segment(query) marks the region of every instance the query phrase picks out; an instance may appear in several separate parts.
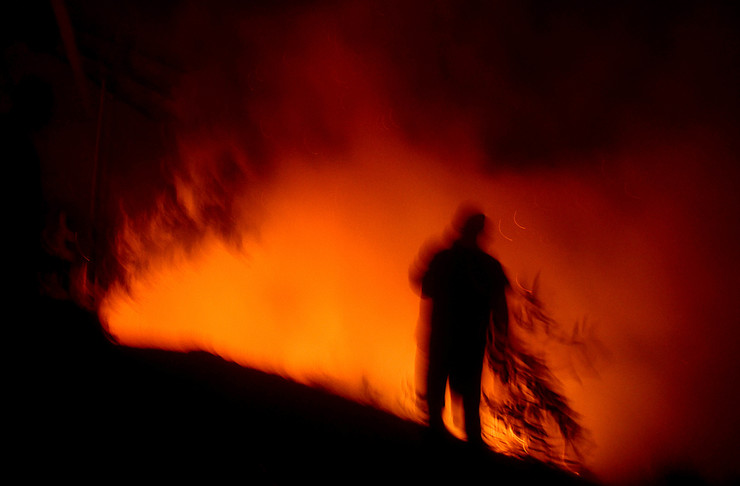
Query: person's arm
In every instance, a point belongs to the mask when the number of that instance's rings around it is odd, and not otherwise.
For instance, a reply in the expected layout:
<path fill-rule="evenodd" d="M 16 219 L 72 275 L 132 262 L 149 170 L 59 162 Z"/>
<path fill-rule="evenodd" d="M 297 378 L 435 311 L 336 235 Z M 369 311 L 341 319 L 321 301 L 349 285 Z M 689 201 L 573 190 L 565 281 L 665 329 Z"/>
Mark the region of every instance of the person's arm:
<path fill-rule="evenodd" d="M 441 254 L 437 254 L 429 263 L 427 268 L 422 277 L 421 282 L 421 294 L 423 298 L 434 298 L 439 294 L 438 289 L 440 283 L 439 268 L 441 264 L 440 261 L 442 259 Z"/>
<path fill-rule="evenodd" d="M 506 287 L 495 294 L 492 309 L 492 317 L 494 325 L 494 332 L 502 339 L 506 340 L 508 337 L 509 323 L 508 306 L 506 296 Z"/>
<path fill-rule="evenodd" d="M 509 319 L 508 306 L 506 296 L 507 291 L 510 286 L 509 281 L 499 262 L 494 262 L 495 268 L 494 273 L 498 281 L 494 293 L 491 297 L 492 301 L 491 304 L 493 325 L 497 340 L 501 339 L 505 342 L 508 337 Z"/>
<path fill-rule="evenodd" d="M 490 357 L 493 366 L 504 383 L 507 383 L 509 378 L 509 371 L 507 361 L 507 357 L 509 342 L 509 323 L 508 306 L 506 296 L 506 292 L 509 286 L 509 283 L 499 265 L 498 270 L 501 277 L 501 285 L 497 288 L 495 293 L 491 297 L 491 316 L 493 331 L 492 339 L 490 343 Z"/>

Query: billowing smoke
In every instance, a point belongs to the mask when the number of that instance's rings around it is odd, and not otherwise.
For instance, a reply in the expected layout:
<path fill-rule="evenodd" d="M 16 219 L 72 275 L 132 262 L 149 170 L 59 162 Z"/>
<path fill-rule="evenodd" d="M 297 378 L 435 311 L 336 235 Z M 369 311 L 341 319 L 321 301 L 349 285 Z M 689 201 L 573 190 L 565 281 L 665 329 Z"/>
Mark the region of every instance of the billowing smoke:
<path fill-rule="evenodd" d="M 536 280 L 543 303 L 569 336 L 586 336 L 578 350 L 549 339 L 539 343 L 596 446 L 585 464 L 608 481 L 646 479 L 680 466 L 714 479 L 737 475 L 737 362 L 736 257 L 738 208 L 737 175 L 737 11 L 729 6 L 686 3 L 665 6 L 570 4 L 546 8 L 525 2 L 360 2 L 184 5 L 169 7 L 131 6 L 113 16 L 102 7 L 71 3 L 72 18 L 91 32 L 113 24 L 132 52 L 148 52 L 158 70 L 137 64 L 110 68 L 107 87 L 113 100 L 135 101 L 161 135 L 156 151 L 136 147 L 134 122 L 112 121 L 107 143 L 122 149 L 108 154 L 106 224 L 110 227 L 100 260 L 101 319 L 123 344 L 211 350 L 227 358 L 317 384 L 413 418 L 413 363 L 418 300 L 408 284 L 408 270 L 423 245 L 441 237 L 456 206 L 464 200 L 478 200 L 493 221 L 490 246 L 519 288 L 528 291 Z M 121 78 L 134 72 L 166 94 L 159 102 L 133 95 Z M 81 50 L 101 43 L 80 40 Z"/>

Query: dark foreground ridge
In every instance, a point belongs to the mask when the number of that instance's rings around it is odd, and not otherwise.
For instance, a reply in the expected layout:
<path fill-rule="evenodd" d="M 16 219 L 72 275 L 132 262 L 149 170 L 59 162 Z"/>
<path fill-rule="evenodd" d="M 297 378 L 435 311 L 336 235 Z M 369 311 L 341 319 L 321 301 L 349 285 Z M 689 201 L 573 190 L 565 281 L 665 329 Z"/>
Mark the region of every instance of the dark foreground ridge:
<path fill-rule="evenodd" d="M 125 348 L 107 341 L 95 317 L 67 302 L 42 299 L 36 308 L 39 320 L 27 346 L 29 352 L 14 360 L 21 387 L 14 397 L 22 407 L 15 420 L 17 465 L 31 478 L 54 479 L 93 477 L 102 482 L 129 477 L 156 480 L 228 481 L 244 484 L 297 484 L 319 482 L 325 484 L 412 484 L 453 482 L 457 484 L 590 484 L 585 480 L 533 461 L 521 461 L 490 452 L 476 453 L 458 441 L 431 441 L 423 427 L 386 413 L 280 377 L 245 368 L 204 352 L 183 353 Z"/>

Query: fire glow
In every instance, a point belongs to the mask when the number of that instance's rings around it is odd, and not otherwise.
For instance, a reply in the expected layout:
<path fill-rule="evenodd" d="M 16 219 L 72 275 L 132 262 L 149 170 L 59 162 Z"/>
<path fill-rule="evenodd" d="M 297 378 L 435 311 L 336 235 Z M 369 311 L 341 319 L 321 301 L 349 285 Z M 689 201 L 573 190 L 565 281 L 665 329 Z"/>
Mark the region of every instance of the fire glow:
<path fill-rule="evenodd" d="M 520 292 L 532 293 L 521 284 L 520 272 L 534 278 L 540 258 L 527 252 L 541 251 L 543 234 L 537 232 L 533 210 L 526 228 L 518 222 L 519 208 L 533 204 L 527 193 L 518 201 L 511 180 L 477 176 L 473 160 L 460 157 L 456 168 L 414 153 L 388 138 L 381 143 L 367 144 L 356 159 L 329 170 L 312 166 L 308 161 L 294 160 L 276 175 L 275 183 L 263 188 L 253 210 L 263 216 L 257 232 L 240 234 L 236 245 L 210 232 L 193 248 L 180 247 L 161 223 L 169 219 L 162 204 L 144 223 L 148 241 L 167 241 L 167 251 L 150 254 L 142 243 L 141 226 L 132 221 L 120 232 L 120 251 L 126 271 L 126 286 L 111 287 L 100 307 L 101 319 L 121 344 L 177 350 L 206 350 L 242 365 L 276 373 L 304 383 L 319 386 L 357 401 L 368 403 L 413 421 L 424 420 L 416 399 L 417 324 L 420 317 L 419 297 L 410 286 L 409 273 L 423 246 L 442 242 L 458 202 L 472 198 L 482 202 L 492 215 L 500 215 L 498 227 L 488 229 L 493 252 L 514 253 L 529 265 L 519 265 L 511 276 Z M 484 415 L 489 443 L 497 451 L 527 455 L 530 437 Z M 191 207 L 193 187 L 179 184 L 176 191 L 183 208 Z M 563 466 L 578 460 L 564 444 L 559 452 Z M 497 232 L 505 218 L 516 241 Z M 557 343 L 539 343 L 540 351 L 558 352 Z M 487 377 L 489 393 L 497 394 L 492 376 Z M 455 421 L 448 415 L 448 424 L 456 431 Z M 561 301 L 560 312 L 569 310 Z M 511 332 L 517 339 L 516 325 Z"/>
<path fill-rule="evenodd" d="M 502 263 L 512 284 L 512 313 L 535 291 L 561 327 L 554 336 L 514 329 L 514 339 L 547 362 L 596 445 L 583 464 L 610 481 L 648 477 L 656 466 L 694 459 L 691 467 L 722 470 L 733 430 L 711 417 L 734 414 L 733 399 L 722 400 L 735 373 L 733 350 L 724 325 L 738 316 L 729 308 L 738 264 L 730 258 L 737 200 L 722 136 L 703 127 L 662 132 L 640 125 L 630 106 L 591 117 L 597 120 L 617 114 L 615 141 L 602 151 L 537 153 L 520 165 L 489 148 L 519 134 L 514 117 L 533 118 L 533 134 L 524 129 L 526 141 L 560 137 L 558 114 L 593 115 L 590 108 L 562 106 L 549 97 L 590 103 L 559 85 L 538 100 L 517 82 L 518 47 L 440 42 L 438 58 L 419 55 L 437 42 L 438 17 L 419 8 L 399 9 L 396 18 L 363 1 L 350 6 L 237 16 L 225 27 L 193 7 L 183 7 L 169 27 L 171 38 L 194 51 L 191 70 L 173 88 L 175 142 L 163 160 L 141 162 L 142 178 L 164 166 L 167 179 L 135 187 L 111 176 L 110 205 L 122 208 L 109 258 L 116 262 L 113 278 L 105 283 L 97 302 L 101 322 L 120 344 L 182 351 L 205 350 L 232 361 L 322 388 L 418 422 L 424 418 L 417 405 L 415 375 L 420 299 L 408 277 L 422 249 L 444 241 L 452 213 L 462 201 L 476 200 L 490 217 L 488 248 Z M 483 418 L 491 447 L 504 453 L 536 455 L 529 437 L 487 416 Z M 601 86 L 612 72 L 584 61 L 563 76 L 567 87 Z M 192 32 L 207 32 L 211 49 L 194 48 Z M 560 466 L 570 466 L 574 452 L 560 445 Z M 485 385 L 493 398 L 505 395 L 490 375 Z M 443 13 L 450 39 L 464 31 Z M 656 74 L 655 86 L 681 77 L 670 71 Z M 398 24 L 412 24 L 419 34 L 396 35 Z M 565 50 L 580 42 L 565 34 Z M 407 72 L 404 55 L 418 59 Z M 152 202 L 142 211 L 133 202 Z M 430 87 L 415 87 L 429 76 Z M 479 106 L 476 97 L 491 96 Z"/>

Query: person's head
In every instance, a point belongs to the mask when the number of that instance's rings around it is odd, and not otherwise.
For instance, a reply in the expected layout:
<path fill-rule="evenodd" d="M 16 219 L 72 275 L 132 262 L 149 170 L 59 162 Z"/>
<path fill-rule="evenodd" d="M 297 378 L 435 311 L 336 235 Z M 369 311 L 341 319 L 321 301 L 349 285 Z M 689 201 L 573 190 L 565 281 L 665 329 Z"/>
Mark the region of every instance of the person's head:
<path fill-rule="evenodd" d="M 465 222 L 460 230 L 461 238 L 466 239 L 476 239 L 483 231 L 485 227 L 485 222 L 486 218 L 483 213 L 477 213 L 470 216 Z"/>
<path fill-rule="evenodd" d="M 486 217 L 480 208 L 474 205 L 467 204 L 460 207 L 457 212 L 453 224 L 460 242 L 474 245 L 478 243 L 478 238 L 482 235 L 485 228 Z"/>

